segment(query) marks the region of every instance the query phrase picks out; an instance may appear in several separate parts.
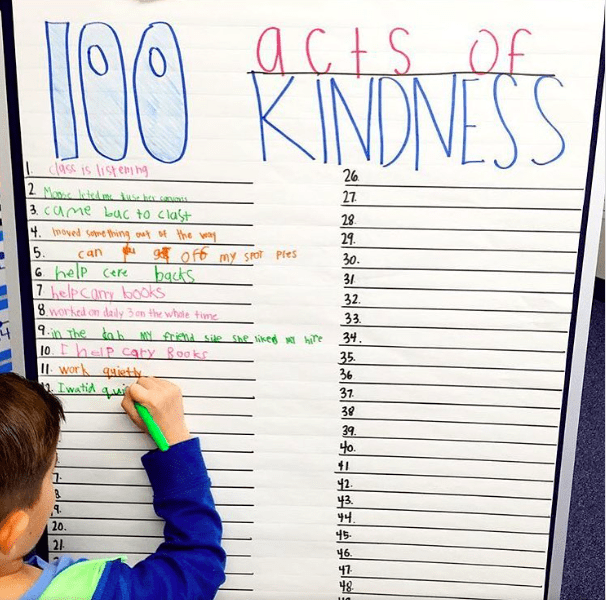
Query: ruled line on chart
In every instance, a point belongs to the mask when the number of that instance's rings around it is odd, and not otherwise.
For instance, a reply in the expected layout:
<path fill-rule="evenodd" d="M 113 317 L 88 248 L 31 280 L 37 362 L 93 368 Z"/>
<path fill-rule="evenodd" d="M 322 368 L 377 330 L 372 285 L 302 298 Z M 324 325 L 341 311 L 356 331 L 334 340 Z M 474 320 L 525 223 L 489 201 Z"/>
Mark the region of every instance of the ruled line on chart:
<path fill-rule="evenodd" d="M 540 567 L 512 564 L 478 563 L 462 562 L 440 561 L 434 561 L 415 559 L 395 559 L 381 558 L 359 557 L 348 557 L 338 559 L 343 561 L 374 562 L 405 563 L 435 564 L 461 566 L 471 566 L 490 567 L 512 569 L 524 569 L 544 571 L 544 567 Z"/>
<path fill-rule="evenodd" d="M 453 369 L 487 370 L 496 371 L 534 372 L 565 373 L 565 369 L 539 369 L 535 368 L 529 369 L 518 368 L 500 367 L 473 366 L 467 365 L 447 365 L 439 364 L 435 365 L 417 364 L 402 364 L 380 363 L 368 363 L 338 362 L 337 364 L 341 366 L 356 367 L 384 367 L 407 368 L 430 368 Z M 78 357 L 69 357 L 72 358 L 80 358 Z"/>
<path fill-rule="evenodd" d="M 400 184 L 384 184 L 362 183 L 344 183 L 345 187 L 389 188 L 436 189 L 452 189 L 475 190 L 494 190 L 517 191 L 584 191 L 584 188 L 574 187 L 545 187 L 493 186 L 467 186 L 445 185 L 422 185 Z"/>
<path fill-rule="evenodd" d="M 367 226 L 340 226 L 340 229 L 345 230 L 382 230 L 405 231 L 447 231 L 454 232 L 458 231 L 465 232 L 495 232 L 528 233 L 545 233 L 568 234 L 579 234 L 580 230 L 532 230 L 524 229 L 520 230 L 483 228 L 468 229 L 466 228 L 439 228 L 409 227 L 389 227 Z"/>
<path fill-rule="evenodd" d="M 356 452 L 354 457 L 373 458 L 390 458 L 401 459 L 424 460 L 442 460 L 463 461 L 486 462 L 539 465 L 547 465 L 551 466 L 555 465 L 554 461 L 531 461 L 488 458 L 465 457 L 439 456 L 424 456 L 388 454 L 361 454 Z M 352 457 L 352 453 L 339 453 L 339 457 Z"/>
<path fill-rule="evenodd" d="M 75 516 L 73 517 L 65 516 L 59 517 L 52 517 L 58 520 L 90 521 L 125 521 L 129 522 L 132 521 L 137 522 L 141 521 L 144 522 L 161 523 L 162 521 L 161 517 L 152 518 L 144 518 L 134 517 L 130 518 L 126 517 L 97 517 Z M 223 523 L 253 525 L 255 521 L 247 521 L 222 519 Z M 64 534 L 68 536 L 72 534 Z"/>
<path fill-rule="evenodd" d="M 201 413 L 186 411 L 186 416 L 224 417 L 238 417 L 242 418 L 247 417 L 253 417 L 252 414 L 217 413 Z M 64 413 L 69 414 L 103 415 L 125 415 L 124 411 L 84 411 L 66 410 L 64 407 Z M 131 468 L 126 470 L 143 470 L 143 466 L 135 469 Z M 66 431 L 63 427 L 60 431 Z M 105 467 L 94 467 L 97 468 L 107 468 Z M 214 469 L 207 468 L 207 470 L 212 470 Z M 70 467 L 73 468 L 80 468 L 78 467 Z"/>
<path fill-rule="evenodd" d="M 337 544 L 373 545 L 404 546 L 432 547 L 443 548 L 473 549 L 484 550 L 496 550 L 522 552 L 545 554 L 547 551 L 521 548 L 491 547 L 464 546 L 460 545 L 432 544 L 397 542 L 382 542 L 376 541 L 368 542 L 364 541 L 342 540 L 336 540 Z M 486 600 L 484 599 L 474 599 L 477 600 Z"/>
<path fill-rule="evenodd" d="M 250 70 L 247 74 L 266 76 L 274 76 L 279 75 L 283 76 L 294 75 L 305 75 L 317 78 L 324 75 L 328 75 L 331 77 L 335 75 L 358 77 L 375 77 L 406 78 L 424 76 L 471 75 L 478 75 L 478 71 L 442 71 L 407 73 L 399 74 L 380 72 L 340 72 L 332 71 L 323 73 L 315 71 L 284 71 L 280 70 L 268 71 L 258 71 Z M 491 75 L 498 76 L 496 75 L 542 77 L 555 77 L 555 74 L 546 73 L 504 72 L 491 71 Z"/>
<path fill-rule="evenodd" d="M 120 434 L 140 435 L 142 431 L 136 430 L 103 430 L 99 429 L 93 430 L 87 430 L 81 429 L 71 430 L 62 428 L 61 431 L 65 433 L 99 434 L 107 435 Z M 219 432 L 197 431 L 189 431 L 193 435 L 206 435 L 235 436 L 254 436 L 254 432 L 235 432 L 223 431 Z M 105 485 L 122 485 L 120 484 L 102 484 Z"/>
<path fill-rule="evenodd" d="M 68 219 L 40 219 L 28 218 L 28 222 L 53 223 L 62 223 L 63 221 L 71 223 L 84 223 L 82 224 L 94 223 L 107 224 L 105 223 L 128 225 L 158 225 L 183 227 L 192 226 L 212 226 L 249 227 L 253 227 L 253 224 L 245 223 L 213 223 L 195 222 L 189 221 L 185 222 L 163 221 L 147 221 L 143 220 L 139 221 L 131 219 L 125 220 L 104 220 Z"/>
<path fill-rule="evenodd" d="M 43 175 L 26 175 L 24 179 L 51 179 L 66 181 L 72 180 L 79 181 L 111 181 L 137 183 L 170 183 L 213 184 L 240 185 L 253 185 L 253 181 L 207 180 L 184 180 L 162 179 L 141 179 L 137 178 L 89 177 L 61 176 Z M 82 201 L 87 199 L 78 199 Z"/>
<path fill-rule="evenodd" d="M 77 202 L 81 203 L 100 202 L 113 202 L 136 203 L 151 204 L 156 203 L 172 207 L 181 205 L 200 204 L 214 204 L 237 205 L 254 205 L 254 201 L 199 201 L 187 199 L 188 200 L 152 200 L 113 198 L 87 198 L 83 199 L 77 198 L 63 198 L 59 199 L 55 198 L 40 196 L 28 196 L 25 200 L 49 200 L 63 202 Z"/>
<path fill-rule="evenodd" d="M 146 470 L 142 467 L 112 467 L 114 466 L 105 467 L 82 465 L 81 466 L 65 465 L 60 464 L 57 468 L 61 470 L 72 469 L 98 470 L 103 471 L 103 470 L 114 471 L 126 471 L 143 472 Z M 254 469 L 240 468 L 207 468 L 207 471 L 224 472 L 243 472 L 250 473 L 254 472 Z"/>
<path fill-rule="evenodd" d="M 377 472 L 361 472 L 351 471 L 335 471 L 334 473 L 338 475 L 347 475 L 348 478 L 351 475 L 377 476 L 400 477 L 447 478 L 460 479 L 472 479 L 498 481 L 513 481 L 528 482 L 553 483 L 553 479 L 539 479 L 517 478 L 508 478 L 479 476 L 457 475 L 429 474 L 423 473 L 399 473 Z M 480 514 L 478 513 L 468 513 L 471 514 Z"/>
<path fill-rule="evenodd" d="M 87 342 L 91 341 L 112 342 L 151 342 L 155 343 L 204 344 L 230 344 L 251 345 L 255 343 L 251 341 L 245 342 L 225 341 L 217 342 L 198 340 L 159 339 L 154 339 L 144 340 L 136 338 L 110 339 L 85 337 L 87 338 L 38 338 L 46 342 L 59 342 L 63 343 L 70 342 Z M 179 322 L 167 319 L 166 323 L 174 323 Z M 132 320 L 126 319 L 121 322 L 127 323 Z M 44 359 L 53 358 L 62 358 L 58 357 L 49 356 Z M 192 326 L 197 323 L 191 322 Z M 211 323 L 220 323 L 216 321 Z M 64 317 L 67 319 L 72 317 Z M 62 321 L 62 318 L 57 319 Z"/>
<path fill-rule="evenodd" d="M 159 358 L 150 358 L 146 357 L 145 361 L 164 361 L 169 360 L 175 362 L 195 362 L 202 360 L 206 363 L 245 363 L 252 364 L 256 362 L 252 359 L 201 359 L 193 358 L 189 359 Z M 74 356 L 62 355 L 55 357 L 51 357 L 49 358 L 62 359 L 75 359 L 98 360 L 103 360 L 107 361 L 108 357 L 104 356 Z M 74 341 L 82 341 L 87 340 L 87 338 Z M 124 340 L 110 340 L 113 341 L 126 341 Z M 153 340 L 148 340 L 148 342 L 153 342 Z M 50 357 L 44 357 L 45 360 Z"/>
<path fill-rule="evenodd" d="M 51 532 L 48 537 L 80 537 L 103 538 L 107 537 L 145 539 L 165 539 L 163 535 L 153 535 L 131 534 L 116 534 L 88 533 L 84 534 L 76 533 L 67 533 L 62 532 L 53 534 Z M 222 540 L 227 541 L 252 541 L 252 538 L 246 537 L 222 537 Z"/>
<path fill-rule="evenodd" d="M 475 597 L 449 596 L 442 595 L 438 596 L 434 595 L 429 596 L 425 595 L 413 594 L 381 593 L 359 592 L 348 592 L 348 596 L 365 596 L 397 598 L 411 598 L 414 600 L 418 600 L 421 598 L 426 598 L 432 600 L 502 600 L 502 598 L 488 597 L 479 598 Z"/>
<path fill-rule="evenodd" d="M 401 291 L 434 291 L 457 292 L 490 293 L 508 293 L 525 294 L 572 295 L 573 291 L 553 291 L 531 290 L 492 289 L 457 288 L 439 288 L 417 287 L 402 287 L 380 286 L 353 286 L 343 286 L 345 290 L 378 290 Z M 352 304 L 348 307 L 354 309 L 357 305 Z"/>
<path fill-rule="evenodd" d="M 562 250 L 523 249 L 517 248 L 510 248 L 506 249 L 496 248 L 462 248 L 422 247 L 407 247 L 363 246 L 341 245 L 340 249 L 357 250 L 380 250 L 430 251 L 466 252 L 506 252 L 529 253 L 560 254 L 576 254 L 577 250 L 566 251 Z M 156 242 L 136 242 L 139 243 L 158 243 Z M 77 240 L 65 240 L 68 241 L 79 241 Z M 234 244 L 222 244 L 225 245 L 236 245 Z M 177 242 L 176 245 L 182 242 Z"/>
<path fill-rule="evenodd" d="M 360 208 L 401 208 L 456 209 L 487 210 L 533 210 L 540 211 L 545 210 L 550 211 L 566 211 L 579 212 L 583 210 L 582 208 L 548 207 L 495 206 L 449 205 L 413 205 L 391 204 L 361 204 L 357 202 L 353 203 L 341 204 L 340 207 L 353 209 Z"/>
<path fill-rule="evenodd" d="M 177 376 L 174 374 L 158 374 L 154 377 L 170 379 L 174 381 L 177 380 L 187 380 L 204 381 L 208 380 L 217 381 L 241 381 L 254 382 L 257 380 L 253 378 L 230 378 L 208 377 L 195 377 Z M 57 374 L 48 374 L 43 377 L 47 378 L 51 377 L 56 378 L 73 378 L 71 377 L 81 378 L 82 374 L 69 374 L 65 375 Z M 95 378 L 107 379 L 107 375 L 103 374 L 90 374 L 90 378 Z M 190 361 L 185 358 L 184 362 L 204 362 L 194 360 Z"/>
<path fill-rule="evenodd" d="M 73 500 L 61 498 L 61 504 L 70 503 L 99 504 L 121 504 L 134 505 L 153 506 L 153 501 L 128 501 L 122 500 L 118 501 L 110 500 L 85 500 L 79 499 Z M 219 506 L 244 507 L 251 508 L 255 506 L 254 504 L 246 503 L 216 503 L 215 506 Z M 148 451 L 151 449 L 143 449 L 143 451 Z"/>
<path fill-rule="evenodd" d="M 506 440 L 478 440 L 468 439 L 446 438 L 413 437 L 383 436 L 366 436 L 357 435 L 353 436 L 343 436 L 343 439 L 348 440 L 356 439 L 395 440 L 423 441 L 430 442 L 434 441 L 445 442 L 465 443 L 496 444 L 504 444 L 530 446 L 549 447 L 557 447 L 557 443 L 535 442 L 526 442 Z"/>
<path fill-rule="evenodd" d="M 164 281 L 160 282 L 163 285 L 173 285 L 196 286 L 200 285 L 207 286 L 219 286 L 242 287 L 253 287 L 253 283 L 232 283 L 210 282 L 181 282 Z M 130 284 L 134 283 L 139 284 L 148 284 L 153 283 L 149 280 L 130 280 L 127 282 L 88 279 L 81 282 L 86 284 L 93 283 L 103 283 L 107 284 L 116 283 L 124 285 L 126 283 Z M 34 282 L 47 282 L 59 284 L 64 282 L 63 281 L 55 279 L 35 279 Z M 78 283 L 78 280 L 67 280 L 65 283 L 71 284 Z M 128 262 L 123 264 L 128 267 Z"/>
<path fill-rule="evenodd" d="M 492 269 L 466 268 L 438 268 L 416 267 L 392 267 L 342 266 L 341 270 L 360 270 L 413 271 L 436 272 L 459 272 L 482 273 L 503 273 L 526 274 L 566 275 L 574 275 L 575 271 L 555 271 L 551 270 L 547 271 L 525 270 Z M 526 311 L 513 311 L 516 312 L 528 312 Z"/>
<path fill-rule="evenodd" d="M 459 580 L 444 580 L 438 579 L 416 578 L 396 577 L 374 576 L 341 575 L 342 580 L 343 579 L 383 580 L 394 581 L 419 581 L 429 583 L 454 583 L 474 585 L 487 585 L 512 587 L 533 588 L 538 588 L 542 589 L 544 585 L 521 584 L 502 582 L 479 581 Z"/>
<path fill-rule="evenodd" d="M 382 507 L 368 507 L 348 506 L 347 511 L 363 510 L 372 511 L 405 512 L 451 514 L 465 514 L 472 515 L 497 516 L 516 517 L 533 518 L 550 519 L 550 515 L 532 515 L 516 513 L 497 513 L 489 512 L 467 511 L 450 511 L 442 510 L 420 509 L 404 508 Z M 342 507 L 335 506 L 335 508 L 340 510 Z"/>
<path fill-rule="evenodd" d="M 206 325 L 235 323 L 237 322 L 217 321 L 195 321 L 164 319 L 166 320 L 148 319 L 132 319 L 128 318 L 123 321 L 129 323 L 141 322 L 150 323 L 186 323 L 191 325 L 195 325 L 208 324 Z M 73 320 L 73 316 L 67 316 L 63 317 L 37 317 L 37 321 L 56 321 Z M 42 339 L 55 340 L 86 341 L 87 338 L 44 338 Z M 107 323 L 107 319 L 86 318 L 86 322 L 103 322 Z M 254 325 L 254 322 L 241 322 L 240 324 Z M 108 341 L 120 341 L 118 340 L 105 340 Z M 245 342 L 237 342 L 241 344 Z M 146 341 L 144 340 L 136 340 L 139 341 Z"/>
<path fill-rule="evenodd" d="M 438 596 L 434 595 L 428 596 L 429 595 L 409 594 L 386 593 L 354 592 L 348 592 L 348 596 L 367 596 L 391 598 L 411 598 L 414 600 L 418 600 L 421 598 L 426 598 L 430 600 L 502 600 L 502 598 L 488 597 L 479 598 L 477 597 L 447 596 L 443 595 Z"/>
<path fill-rule="evenodd" d="M 152 486 L 149 484 L 140 484 L 118 483 L 103 483 L 97 482 L 93 483 L 79 482 L 61 482 L 54 484 L 60 486 L 80 486 L 84 487 L 123 488 L 142 488 L 147 489 Z M 228 486 L 212 485 L 211 488 L 214 489 L 220 488 L 227 489 L 241 489 L 254 490 L 255 486 Z M 96 433 L 102 433 L 101 431 Z"/>
<path fill-rule="evenodd" d="M 423 349 L 446 350 L 460 350 L 483 351 L 512 352 L 546 353 L 553 354 L 562 354 L 566 352 L 565 350 L 522 349 L 516 348 L 492 348 L 470 347 L 428 346 L 394 345 L 358 344 L 348 343 L 350 344 L 339 344 L 339 347 L 372 348 L 383 348 L 406 349 Z"/>
<path fill-rule="evenodd" d="M 499 331 L 541 333 L 549 333 L 566 334 L 569 332 L 565 330 L 548 330 L 526 329 L 500 328 L 463 327 L 432 326 L 410 325 L 385 325 L 353 324 L 340 324 L 340 327 L 351 328 L 374 328 L 397 329 L 415 329 L 438 330 L 451 330 L 474 331 Z M 352 310 L 357 310 L 357 307 L 355 305 L 346 307 Z"/>
<path fill-rule="evenodd" d="M 415 491 L 407 490 L 390 490 L 346 489 L 348 490 L 341 490 L 348 493 L 364 493 L 387 494 L 418 495 L 445 496 L 466 497 L 489 498 L 514 499 L 531 500 L 550 502 L 552 501 L 552 497 L 537 497 L 515 496 L 500 495 L 480 494 L 474 494 L 455 492 L 450 493 L 446 492 Z"/>
<path fill-rule="evenodd" d="M 482 385 L 460 384 L 429 383 L 409 382 L 374 382 L 343 380 L 338 382 L 343 385 L 372 385 L 407 386 L 430 387 L 450 387 L 459 388 L 482 389 L 507 389 L 514 390 L 535 391 L 562 392 L 562 388 L 545 388 L 537 387 L 515 386 L 498 386 Z"/>
<path fill-rule="evenodd" d="M 351 310 L 353 306 L 357 309 L 401 310 L 439 311 L 450 312 L 448 311 L 467 312 L 492 313 L 525 314 L 543 314 L 570 315 L 572 311 L 539 311 L 525 310 L 503 309 L 469 308 L 443 307 L 409 306 L 374 306 L 356 305 L 341 305 L 341 308 Z"/>
<path fill-rule="evenodd" d="M 346 404 L 358 403 L 365 404 L 392 404 L 446 406 L 468 407 L 481 408 L 496 408 L 519 409 L 554 410 L 558 411 L 562 408 L 558 407 L 531 406 L 510 404 L 492 404 L 470 403 L 444 402 L 426 402 L 402 400 L 388 400 L 366 399 L 341 399 L 340 402 Z"/>
<path fill-rule="evenodd" d="M 208 305 L 213 306 L 217 305 L 224 306 L 252 306 L 252 303 L 236 302 L 206 302 L 184 301 L 180 301 L 170 300 L 170 304 L 173 305 L 192 304 L 197 306 L 200 305 Z M 110 303 L 131 303 L 139 305 L 140 304 L 158 304 L 158 300 L 120 300 L 112 299 Z M 59 298 L 38 297 L 36 300 L 41 301 L 62 301 L 65 299 Z M 72 302 L 93 302 L 98 304 L 101 300 L 87 299 L 77 299 Z M 142 263 L 128 263 L 131 264 L 144 264 Z"/>
<path fill-rule="evenodd" d="M 485 425 L 496 426 L 519 427 L 553 428 L 558 429 L 560 425 L 552 425 L 517 423 L 487 422 L 461 421 L 430 419 L 414 419 L 392 418 L 357 417 L 356 417 L 341 417 L 341 421 L 389 422 L 417 422 L 438 423 L 449 424 L 472 425 Z"/>
<path fill-rule="evenodd" d="M 186 395 L 181 395 L 185 399 L 215 399 L 238 400 L 255 400 L 255 396 L 208 396 Z M 64 397 L 68 397 L 72 396 L 77 397 L 82 397 L 83 395 L 87 397 L 100 397 L 107 398 L 107 394 L 101 393 L 79 394 L 81 393 L 60 393 L 60 396 Z M 106 378 L 105 374 L 102 378 Z M 103 413 L 103 410 L 98 412 Z M 71 410 L 66 412 L 72 412 Z M 123 414 L 121 411 L 119 414 Z"/>
<path fill-rule="evenodd" d="M 163 266 L 171 263 L 166 263 L 143 261 L 134 261 L 128 260 L 128 262 L 107 260 L 99 261 L 89 260 L 91 261 L 77 259 L 71 260 L 36 259 L 35 259 L 31 262 L 42 263 L 46 262 L 56 264 L 65 263 L 72 264 L 76 262 L 79 264 L 96 264 L 103 266 L 110 264 L 131 265 L 145 265 L 152 266 L 157 264 Z M 215 263 L 210 263 L 204 262 L 202 263 L 186 263 L 188 268 L 196 266 L 245 267 L 253 267 L 255 264 Z M 201 302 L 195 304 L 213 304 Z M 33 281 L 37 281 L 39 280 L 33 277 Z M 205 245 L 202 241 L 200 245 Z M 79 280 L 70 280 L 74 282 Z M 124 281 L 123 283 L 128 283 L 128 281 Z M 81 240 L 84 242 L 89 240 Z M 62 280 L 55 280 L 59 282 Z M 138 243 L 136 240 L 134 243 Z M 110 283 L 116 283 L 115 281 Z"/>
<path fill-rule="evenodd" d="M 217 246 L 242 247 L 255 247 L 255 244 L 221 243 L 201 241 L 199 242 L 187 242 L 179 240 L 170 242 L 171 246 L 190 246 L 192 245 L 199 246 L 203 245 L 212 247 Z M 159 246 L 163 245 L 166 242 L 154 241 L 146 241 L 138 239 L 132 240 L 102 240 L 94 239 L 95 242 L 102 244 L 128 244 L 132 241 L 133 245 L 148 244 Z M 77 239 L 51 239 L 39 238 L 35 241 L 39 243 L 81 243 L 87 240 Z M 31 261 L 36 263 L 36 258 Z M 128 262 L 124 260 L 124 264 L 128 264 Z"/>

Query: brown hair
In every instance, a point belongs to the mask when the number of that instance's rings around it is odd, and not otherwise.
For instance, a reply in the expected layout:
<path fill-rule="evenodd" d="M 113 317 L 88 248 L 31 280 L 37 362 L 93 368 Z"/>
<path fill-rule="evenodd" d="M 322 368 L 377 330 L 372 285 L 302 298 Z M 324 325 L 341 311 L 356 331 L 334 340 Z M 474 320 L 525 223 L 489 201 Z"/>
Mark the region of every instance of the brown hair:
<path fill-rule="evenodd" d="M 64 412 L 60 400 L 38 383 L 25 379 L 14 373 L 0 374 L 0 524 L 12 511 L 32 507 L 39 498 L 44 477 L 54 459 L 59 436 L 61 421 L 65 419 Z"/>

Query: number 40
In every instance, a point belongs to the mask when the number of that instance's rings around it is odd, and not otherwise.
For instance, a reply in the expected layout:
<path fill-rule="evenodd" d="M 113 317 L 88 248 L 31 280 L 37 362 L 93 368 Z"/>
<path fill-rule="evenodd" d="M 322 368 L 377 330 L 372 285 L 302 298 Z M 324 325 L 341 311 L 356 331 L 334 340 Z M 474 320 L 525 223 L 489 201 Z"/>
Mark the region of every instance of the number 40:
<path fill-rule="evenodd" d="M 186 150 L 188 135 L 188 116 L 185 81 L 181 53 L 175 32 L 167 22 L 153 22 L 143 32 L 132 69 L 132 91 L 138 128 L 144 148 L 154 159 L 166 163 L 173 163 L 181 159 Z M 92 146 L 101 156 L 114 161 L 122 160 L 127 155 L 129 132 L 127 78 L 120 40 L 114 29 L 106 23 L 92 22 L 84 25 L 80 31 L 78 45 L 78 74 L 86 129 Z M 69 53 L 69 22 L 46 22 L 46 37 L 48 57 L 50 98 L 56 158 L 63 160 L 79 157 L 77 128 Z"/>

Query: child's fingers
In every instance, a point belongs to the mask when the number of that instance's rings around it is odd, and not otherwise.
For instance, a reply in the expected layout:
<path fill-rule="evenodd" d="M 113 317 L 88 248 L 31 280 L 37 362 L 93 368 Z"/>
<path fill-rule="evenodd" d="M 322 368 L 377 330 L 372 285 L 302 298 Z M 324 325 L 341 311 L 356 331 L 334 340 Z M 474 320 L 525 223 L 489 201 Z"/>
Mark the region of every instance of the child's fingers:
<path fill-rule="evenodd" d="M 130 388 L 133 386 L 130 386 L 126 388 L 124 396 L 121 405 L 124 410 L 132 421 L 143 431 L 148 431 L 144 423 L 136 410 Z"/>
<path fill-rule="evenodd" d="M 129 385 L 130 395 L 133 400 L 140 403 L 144 405 L 149 403 L 151 396 L 149 388 L 145 386 L 150 384 L 145 380 L 148 378 L 139 378 L 136 383 Z"/>

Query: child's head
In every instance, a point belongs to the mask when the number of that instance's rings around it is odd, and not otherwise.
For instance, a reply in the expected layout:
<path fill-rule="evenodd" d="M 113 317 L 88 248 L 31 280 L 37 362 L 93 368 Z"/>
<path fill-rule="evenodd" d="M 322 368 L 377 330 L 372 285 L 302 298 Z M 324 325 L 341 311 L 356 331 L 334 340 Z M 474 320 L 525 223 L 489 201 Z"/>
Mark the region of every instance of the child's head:
<path fill-rule="evenodd" d="M 3 561 L 16 559 L 28 553 L 36 544 L 43 532 L 52 511 L 54 502 L 54 491 L 52 479 L 61 422 L 65 416 L 60 401 L 39 384 L 25 379 L 13 373 L 0 375 L 0 566 Z"/>

